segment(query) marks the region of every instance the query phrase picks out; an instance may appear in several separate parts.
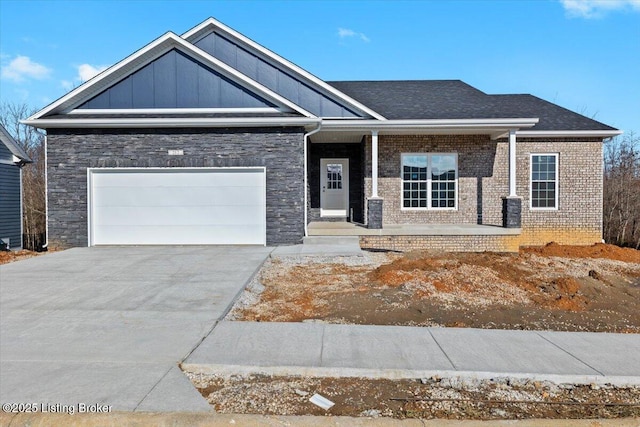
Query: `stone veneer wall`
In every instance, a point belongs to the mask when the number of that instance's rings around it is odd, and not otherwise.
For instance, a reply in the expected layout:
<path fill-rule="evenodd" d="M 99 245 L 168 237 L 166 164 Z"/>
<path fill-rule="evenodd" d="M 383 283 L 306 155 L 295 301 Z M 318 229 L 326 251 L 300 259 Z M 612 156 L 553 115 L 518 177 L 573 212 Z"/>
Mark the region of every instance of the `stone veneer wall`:
<path fill-rule="evenodd" d="M 504 139 L 493 141 L 486 135 L 451 135 L 411 136 L 379 136 L 379 196 L 384 199 L 383 224 L 446 224 L 463 223 L 502 226 L 502 198 L 508 196 L 508 141 Z M 602 241 L 602 142 L 598 139 L 560 139 L 518 138 L 517 143 L 517 195 L 522 197 L 522 234 L 518 236 L 416 236 L 362 236 L 361 241 L 362 247 L 379 247 L 388 246 L 400 250 L 430 247 L 448 250 L 463 250 L 472 246 L 476 250 L 504 250 L 511 251 L 520 246 L 545 244 L 552 241 L 565 244 L 589 244 Z M 430 210 L 418 211 L 401 209 L 401 153 L 421 153 L 458 153 L 458 208 L 454 210 Z M 530 209 L 530 153 L 559 153 L 559 205 L 557 210 L 544 211 Z M 371 138 L 367 137 L 365 143 L 365 195 L 371 195 Z"/>
<path fill-rule="evenodd" d="M 267 199 L 266 203 L 267 245 L 300 243 L 304 230 L 303 210 L 304 206 L 303 189 L 303 128 L 280 128 L 210 129 L 50 129 L 47 134 L 49 226 L 49 239 L 53 247 L 87 246 L 87 168 L 114 167 L 197 167 L 266 166 Z M 168 149 L 180 149 L 184 151 L 184 156 L 168 156 Z"/>

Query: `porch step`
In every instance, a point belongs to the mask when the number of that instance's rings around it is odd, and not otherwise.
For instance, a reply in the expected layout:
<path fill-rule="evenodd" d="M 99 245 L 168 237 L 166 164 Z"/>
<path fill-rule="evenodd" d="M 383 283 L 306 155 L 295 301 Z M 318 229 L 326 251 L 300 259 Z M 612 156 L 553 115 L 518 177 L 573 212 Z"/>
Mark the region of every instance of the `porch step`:
<path fill-rule="evenodd" d="M 308 236 L 303 238 L 303 245 L 336 245 L 355 246 L 359 246 L 359 236 Z"/>
<path fill-rule="evenodd" d="M 364 256 L 360 246 L 358 236 L 311 236 L 303 238 L 303 244 L 288 246 L 282 246 L 275 248 L 271 255 L 276 258 L 280 257 L 299 256 Z"/>

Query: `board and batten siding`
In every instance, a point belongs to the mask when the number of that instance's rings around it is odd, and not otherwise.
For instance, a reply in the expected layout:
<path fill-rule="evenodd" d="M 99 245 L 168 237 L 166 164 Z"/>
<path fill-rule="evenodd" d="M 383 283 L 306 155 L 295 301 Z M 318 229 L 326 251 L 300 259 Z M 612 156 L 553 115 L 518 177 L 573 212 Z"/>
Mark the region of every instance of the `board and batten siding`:
<path fill-rule="evenodd" d="M 287 99 L 319 117 L 360 117 L 357 113 L 348 109 L 291 75 L 281 68 L 277 68 L 262 57 L 256 55 L 219 34 L 212 32 L 193 43 L 199 48 Z"/>
<path fill-rule="evenodd" d="M 21 210 L 21 201 L 20 170 L 18 166 L 11 164 L 0 163 L 0 239 L 9 244 L 11 249 L 20 249 L 22 245 Z M 3 240 L 8 238 L 9 242 Z M 5 148 L 1 144 L 0 148 Z"/>
<path fill-rule="evenodd" d="M 120 109 L 153 108 L 254 108 L 275 107 L 272 103 L 233 82 L 217 72 L 177 50 L 173 49 L 81 105 L 78 109 Z"/>

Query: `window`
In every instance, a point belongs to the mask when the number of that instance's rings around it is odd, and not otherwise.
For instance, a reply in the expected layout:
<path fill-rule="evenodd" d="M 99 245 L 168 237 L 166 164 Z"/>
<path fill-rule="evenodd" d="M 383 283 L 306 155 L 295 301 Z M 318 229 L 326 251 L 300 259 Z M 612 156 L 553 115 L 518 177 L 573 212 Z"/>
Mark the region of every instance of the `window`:
<path fill-rule="evenodd" d="M 455 209 L 457 205 L 457 154 L 452 153 L 440 154 L 418 154 L 402 154 L 402 208 L 433 209 Z"/>
<path fill-rule="evenodd" d="M 327 189 L 342 189 L 342 164 L 327 164 Z"/>
<path fill-rule="evenodd" d="M 557 209 L 558 201 L 557 180 L 558 154 L 531 154 L 531 209 Z"/>

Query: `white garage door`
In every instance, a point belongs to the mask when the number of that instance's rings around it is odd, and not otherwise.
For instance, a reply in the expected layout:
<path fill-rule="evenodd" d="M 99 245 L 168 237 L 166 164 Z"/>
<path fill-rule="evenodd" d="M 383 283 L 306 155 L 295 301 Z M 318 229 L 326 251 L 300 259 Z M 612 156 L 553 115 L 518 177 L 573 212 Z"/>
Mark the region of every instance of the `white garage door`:
<path fill-rule="evenodd" d="M 203 168 L 191 169 L 175 168 L 153 169 L 107 169 L 89 169 L 90 206 L 89 217 L 90 245 L 185 244 L 265 244 L 266 238 L 265 212 L 266 208 L 265 177 L 265 168 Z"/>

